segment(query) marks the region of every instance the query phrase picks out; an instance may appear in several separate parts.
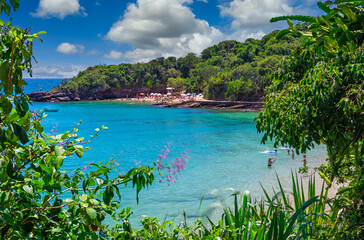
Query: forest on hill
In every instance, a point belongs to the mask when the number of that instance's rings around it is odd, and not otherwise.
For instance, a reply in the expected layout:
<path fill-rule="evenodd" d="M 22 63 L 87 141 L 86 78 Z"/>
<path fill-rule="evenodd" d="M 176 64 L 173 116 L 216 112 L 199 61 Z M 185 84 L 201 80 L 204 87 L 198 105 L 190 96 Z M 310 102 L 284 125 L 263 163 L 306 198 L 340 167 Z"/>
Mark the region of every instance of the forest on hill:
<path fill-rule="evenodd" d="M 66 92 L 77 95 L 84 99 L 100 99 L 122 97 L 126 97 L 127 89 L 132 89 L 143 92 L 154 91 L 161 92 L 167 87 L 173 87 L 179 91 L 193 92 L 198 93 L 203 92 L 206 99 L 225 100 L 242 100 L 252 98 L 259 98 L 263 95 L 265 87 L 270 86 L 269 74 L 276 69 L 277 64 L 281 61 L 284 56 L 291 54 L 292 50 L 300 44 L 301 38 L 297 36 L 286 36 L 281 40 L 275 39 L 280 31 L 274 31 L 259 40 L 249 38 L 243 43 L 232 40 L 221 42 L 202 51 L 201 56 L 191 53 L 184 57 L 178 58 L 174 57 L 158 58 L 146 63 L 138 63 L 134 64 L 124 63 L 117 65 L 101 65 L 89 67 L 70 80 L 64 80 L 61 85 L 56 87 L 51 91 Z"/>

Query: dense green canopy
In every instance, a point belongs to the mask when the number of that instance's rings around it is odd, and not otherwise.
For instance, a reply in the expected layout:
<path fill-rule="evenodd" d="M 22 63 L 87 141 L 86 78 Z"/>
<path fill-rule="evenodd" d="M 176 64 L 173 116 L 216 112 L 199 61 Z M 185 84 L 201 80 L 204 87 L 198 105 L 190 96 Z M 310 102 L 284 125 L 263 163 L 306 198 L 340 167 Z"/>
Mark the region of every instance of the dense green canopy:
<path fill-rule="evenodd" d="M 201 57 L 197 57 L 195 54 L 191 53 L 184 57 L 178 59 L 174 57 L 164 58 L 158 58 L 146 63 L 129 64 L 123 63 L 118 65 L 100 66 L 93 66 L 80 73 L 69 81 L 65 81 L 55 89 L 63 91 L 68 90 L 72 92 L 95 92 L 111 88 L 131 88 L 150 87 L 164 85 L 191 92 L 204 92 L 206 98 L 213 99 L 223 99 L 238 100 L 253 96 L 261 96 L 265 87 L 269 85 L 269 81 L 268 74 L 274 70 L 276 66 L 284 56 L 289 55 L 295 47 L 299 45 L 301 38 L 297 36 L 287 36 L 281 41 L 276 39 L 278 32 L 277 30 L 263 37 L 262 40 L 248 39 L 243 43 L 231 40 L 222 42 L 206 49 L 202 51 Z"/>
<path fill-rule="evenodd" d="M 340 198 L 350 229 L 351 237 L 362 233 L 364 226 L 363 220 L 364 216 L 364 165 L 364 51 L 363 45 L 364 27 L 364 20 L 363 1 L 337 1 L 331 9 L 332 2 L 318 3 L 319 7 L 328 14 L 320 17 L 306 17 L 296 16 L 275 18 L 273 21 L 288 19 L 290 28 L 280 33 L 284 35 L 290 32 L 306 36 L 301 47 L 296 49 L 293 54 L 282 62 L 281 66 L 272 76 L 272 83 L 265 98 L 265 105 L 264 110 L 256 119 L 258 131 L 264 132 L 263 142 L 270 138 L 278 145 L 287 144 L 296 149 L 297 153 L 304 153 L 318 144 L 323 143 L 327 147 L 328 166 L 321 169 L 330 176 L 331 181 L 336 178 L 339 182 L 346 182 L 350 183 L 343 196 L 350 198 Z M 301 20 L 310 22 L 309 31 L 303 32 L 296 29 L 290 20 Z"/>

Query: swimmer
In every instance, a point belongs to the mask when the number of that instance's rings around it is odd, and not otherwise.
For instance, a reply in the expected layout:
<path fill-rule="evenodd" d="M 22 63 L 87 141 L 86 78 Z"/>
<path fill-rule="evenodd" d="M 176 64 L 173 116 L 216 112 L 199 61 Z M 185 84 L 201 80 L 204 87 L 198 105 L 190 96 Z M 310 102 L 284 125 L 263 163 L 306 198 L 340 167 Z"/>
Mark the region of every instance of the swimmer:
<path fill-rule="evenodd" d="M 290 149 L 288 149 L 287 152 L 288 156 L 290 153 Z"/>
<path fill-rule="evenodd" d="M 271 167 L 274 162 L 276 161 L 275 158 L 269 158 L 268 161 L 268 167 Z M 272 161 L 273 160 L 275 161 Z"/>
<path fill-rule="evenodd" d="M 273 152 L 276 154 L 277 154 L 277 149 Z"/>
<path fill-rule="evenodd" d="M 307 162 L 306 155 L 303 155 L 303 161 L 302 159 L 303 165 L 303 167 L 306 167 L 307 166 Z"/>

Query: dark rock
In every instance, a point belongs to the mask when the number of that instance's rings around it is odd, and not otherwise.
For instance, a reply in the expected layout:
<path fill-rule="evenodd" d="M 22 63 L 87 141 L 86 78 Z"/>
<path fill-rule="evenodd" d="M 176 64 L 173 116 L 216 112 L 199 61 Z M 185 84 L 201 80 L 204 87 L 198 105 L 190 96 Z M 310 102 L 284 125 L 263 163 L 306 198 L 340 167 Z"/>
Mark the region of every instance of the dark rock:
<path fill-rule="evenodd" d="M 66 96 L 67 97 L 57 97 L 58 100 L 63 102 L 66 101 L 70 101 L 70 98 Z"/>

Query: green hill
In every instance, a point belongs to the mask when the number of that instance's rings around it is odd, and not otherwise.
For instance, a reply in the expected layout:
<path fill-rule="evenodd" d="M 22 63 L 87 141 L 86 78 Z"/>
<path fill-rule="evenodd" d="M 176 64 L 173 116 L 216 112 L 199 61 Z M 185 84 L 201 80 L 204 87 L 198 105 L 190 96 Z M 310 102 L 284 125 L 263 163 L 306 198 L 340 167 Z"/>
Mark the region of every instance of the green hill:
<path fill-rule="evenodd" d="M 275 40 L 279 31 L 274 31 L 260 40 L 248 39 L 243 43 L 231 40 L 222 42 L 203 50 L 200 57 L 190 52 L 187 56 L 178 59 L 174 57 L 164 58 L 158 58 L 146 63 L 110 65 L 106 66 L 99 65 L 87 68 L 69 81 L 65 80 L 51 91 L 66 92 L 77 95 L 82 99 L 101 99 L 131 96 L 139 91 L 146 92 L 162 92 L 166 86 L 173 87 L 181 91 L 194 92 L 204 92 L 204 97 L 208 99 L 231 100 L 242 100 L 250 98 L 260 98 L 263 94 L 264 88 L 270 84 L 268 75 L 272 70 L 276 69 L 277 65 L 284 56 L 290 54 L 293 49 L 299 45 L 300 38 L 293 36 L 286 36 L 282 41 Z"/>

